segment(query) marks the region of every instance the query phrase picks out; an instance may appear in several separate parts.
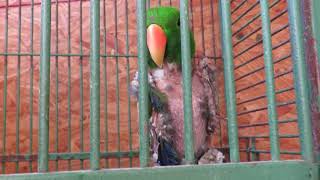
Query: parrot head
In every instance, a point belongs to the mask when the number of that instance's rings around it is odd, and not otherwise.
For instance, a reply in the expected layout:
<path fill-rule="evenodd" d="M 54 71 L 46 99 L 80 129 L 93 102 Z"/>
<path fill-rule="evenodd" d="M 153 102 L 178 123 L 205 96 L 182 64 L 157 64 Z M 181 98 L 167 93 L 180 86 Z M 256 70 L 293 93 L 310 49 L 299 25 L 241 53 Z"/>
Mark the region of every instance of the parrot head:
<path fill-rule="evenodd" d="M 180 15 L 179 11 L 175 8 L 171 7 L 156 7 L 154 8 L 150 8 L 147 12 L 147 23 L 146 21 L 147 29 L 147 45 L 149 52 L 148 64 L 150 68 L 162 68 L 164 63 L 174 63 L 177 65 L 181 65 L 181 51 L 180 28 Z M 195 53 L 195 43 L 193 33 L 189 29 L 190 35 L 190 40 L 191 54 L 190 61 Z"/>

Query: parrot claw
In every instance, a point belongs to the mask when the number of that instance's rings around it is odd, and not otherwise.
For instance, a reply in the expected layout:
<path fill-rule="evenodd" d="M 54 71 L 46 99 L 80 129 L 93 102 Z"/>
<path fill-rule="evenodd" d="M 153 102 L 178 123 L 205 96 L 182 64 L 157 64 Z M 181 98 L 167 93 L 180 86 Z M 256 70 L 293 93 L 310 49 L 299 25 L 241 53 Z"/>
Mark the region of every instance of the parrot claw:
<path fill-rule="evenodd" d="M 199 160 L 198 163 L 199 165 L 206 164 L 216 164 L 223 163 L 223 159 L 226 157 L 222 154 L 223 153 L 214 148 L 210 148 Z"/>

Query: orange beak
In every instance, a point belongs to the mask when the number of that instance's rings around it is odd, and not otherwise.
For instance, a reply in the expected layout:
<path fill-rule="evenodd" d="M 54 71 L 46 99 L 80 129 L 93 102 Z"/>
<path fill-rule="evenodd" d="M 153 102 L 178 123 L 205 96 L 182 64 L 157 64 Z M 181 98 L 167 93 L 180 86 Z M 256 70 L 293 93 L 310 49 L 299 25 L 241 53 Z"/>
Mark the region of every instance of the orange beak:
<path fill-rule="evenodd" d="M 152 60 L 156 63 L 158 67 L 162 68 L 163 64 L 165 51 L 166 47 L 167 39 L 166 35 L 162 28 L 158 25 L 154 24 L 151 24 L 147 29 L 147 44 L 149 51 L 151 55 Z"/>

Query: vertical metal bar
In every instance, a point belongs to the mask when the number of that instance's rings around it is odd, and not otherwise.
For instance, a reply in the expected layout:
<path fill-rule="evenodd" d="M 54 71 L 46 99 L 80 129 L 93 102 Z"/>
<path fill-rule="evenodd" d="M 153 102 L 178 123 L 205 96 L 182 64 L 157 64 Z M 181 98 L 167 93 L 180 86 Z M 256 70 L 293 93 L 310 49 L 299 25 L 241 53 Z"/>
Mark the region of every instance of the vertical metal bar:
<path fill-rule="evenodd" d="M 147 69 L 148 68 L 147 63 L 147 58 L 146 35 L 146 0 L 137 0 L 137 11 L 138 45 L 138 49 L 139 81 L 139 136 L 140 148 L 139 152 L 140 164 L 141 167 L 147 167 L 149 160 L 149 117 L 148 108 L 149 104 L 148 93 L 148 85 L 147 87 L 148 82 Z"/>
<path fill-rule="evenodd" d="M 146 0 L 148 10 L 151 6 L 151 4 L 150 0 Z"/>
<path fill-rule="evenodd" d="M 18 22 L 18 47 L 17 66 L 17 72 L 16 91 L 16 155 L 19 155 L 20 153 L 20 79 L 21 61 L 21 55 L 20 57 L 21 49 L 21 0 L 19 0 Z M 19 161 L 17 161 L 16 164 L 16 173 L 20 172 L 19 171 Z"/>
<path fill-rule="evenodd" d="M 80 59 L 80 75 L 79 73 L 80 81 L 80 118 L 80 152 L 82 153 L 84 150 L 84 144 L 83 142 L 84 136 L 83 132 L 84 132 L 83 122 L 84 124 L 84 119 L 83 96 L 83 47 L 82 43 L 83 37 L 82 39 L 83 33 L 82 27 L 83 29 L 82 22 L 82 9 L 83 5 L 82 0 L 80 0 L 80 18 L 79 16 L 80 22 Z M 80 162 L 80 168 L 83 169 L 83 159 L 81 159 Z"/>
<path fill-rule="evenodd" d="M 31 22 L 30 27 L 31 25 L 30 32 L 30 50 L 32 55 L 30 57 L 30 100 L 29 104 L 30 112 L 29 126 L 30 130 L 29 141 L 29 155 L 32 155 L 33 151 L 33 75 L 34 73 L 33 58 L 34 49 L 33 44 L 33 38 L 34 32 L 33 34 L 34 26 L 34 0 L 31 0 Z M 32 162 L 30 159 L 29 164 L 29 171 L 32 172 Z"/>
<path fill-rule="evenodd" d="M 127 77 L 127 85 L 128 103 L 128 124 L 129 142 L 129 151 L 131 154 L 132 150 L 132 139 L 131 114 L 131 99 L 129 94 L 130 92 L 129 88 L 130 86 L 130 63 L 128 55 L 129 55 L 129 40 L 128 23 L 128 0 L 125 0 L 125 28 L 126 38 L 125 36 L 126 42 L 126 65 L 127 73 L 126 71 Z M 132 156 L 130 156 L 129 159 L 129 166 L 132 167 Z"/>
<path fill-rule="evenodd" d="M 253 161 L 257 161 L 258 160 L 258 156 L 256 155 L 259 154 L 255 152 L 256 148 L 256 138 L 249 138 L 250 142 L 250 146 L 251 148 L 250 149 L 251 153 L 250 160 Z"/>
<path fill-rule="evenodd" d="M 104 113 L 105 135 L 105 144 L 104 149 L 107 153 L 108 151 L 108 103 L 107 96 L 108 98 L 107 81 L 107 58 L 108 57 L 104 56 L 103 61 L 103 74 L 104 92 Z M 103 0 L 103 17 L 104 41 L 104 52 L 105 56 L 107 53 L 106 31 L 107 33 L 106 26 L 106 0 Z M 107 169 L 109 165 L 109 161 L 107 157 L 105 160 L 105 165 Z"/>
<path fill-rule="evenodd" d="M 246 141 L 246 152 L 247 160 L 249 163 L 250 159 L 250 149 L 251 151 L 250 146 L 250 138 L 245 139 Z"/>
<path fill-rule="evenodd" d="M 225 92 L 227 112 L 228 132 L 229 143 L 230 149 L 230 158 L 231 162 L 239 162 L 239 151 L 238 134 L 238 130 L 236 110 L 236 99 L 235 90 L 234 75 L 233 52 L 232 47 L 231 24 L 230 5 L 230 1 L 226 0 L 220 0 L 221 28 L 222 41 L 222 46 L 224 65 Z"/>
<path fill-rule="evenodd" d="M 206 54 L 205 43 L 205 39 L 204 30 L 205 32 L 204 23 L 204 19 L 203 15 L 204 17 L 203 10 L 203 0 L 200 0 L 200 7 L 201 21 L 200 20 L 201 24 L 201 29 L 202 45 L 202 52 L 203 50 L 202 54 L 205 56 Z"/>
<path fill-rule="evenodd" d="M 194 31 L 194 23 L 193 10 L 193 0 L 190 0 L 190 4 L 191 18 L 191 29 L 193 33 Z"/>
<path fill-rule="evenodd" d="M 310 161 L 314 160 L 313 148 L 312 133 L 311 124 L 311 120 L 310 101 L 308 93 L 308 85 L 306 68 L 304 52 L 303 39 L 303 32 L 301 14 L 299 0 L 288 0 L 287 3 L 288 3 L 289 21 L 290 26 L 291 46 L 293 64 L 294 78 L 297 107 L 298 119 L 299 128 L 300 136 L 300 143 L 302 156 L 304 160 Z"/>
<path fill-rule="evenodd" d="M 70 1 L 72 0 L 68 0 L 68 29 L 67 27 L 68 35 L 68 57 L 67 61 L 68 67 L 68 86 L 67 84 L 68 95 L 67 99 L 68 99 L 67 109 L 68 113 L 68 152 L 71 153 L 71 56 L 70 58 L 71 50 L 71 29 L 70 31 L 71 25 L 71 6 Z M 68 159 L 68 170 L 71 170 L 71 161 L 72 160 Z"/>
<path fill-rule="evenodd" d="M 115 31 L 115 49 L 116 57 L 115 55 L 116 65 L 116 111 L 117 129 L 117 150 L 119 154 L 120 152 L 120 117 L 119 96 L 119 66 L 118 59 L 119 61 L 118 54 L 118 23 L 117 6 L 117 0 L 114 0 L 114 13 Z M 118 166 L 120 169 L 120 165 L 121 159 L 119 156 L 118 158 Z"/>
<path fill-rule="evenodd" d="M 5 55 L 4 58 L 4 86 L 3 105 L 3 124 L 2 139 L 2 143 L 3 143 L 2 147 L 3 147 L 2 151 L 2 155 L 5 156 L 6 154 L 6 133 L 7 111 L 7 75 L 8 63 L 8 59 L 7 55 Z M 6 7 L 5 12 L 6 10 L 5 21 L 5 43 L 4 48 L 6 54 L 8 52 L 8 13 L 9 15 L 8 8 L 8 0 L 6 0 Z M 2 162 L 2 172 L 4 175 L 5 171 L 5 162 Z"/>
<path fill-rule="evenodd" d="M 55 102 L 55 143 L 55 152 L 58 153 L 59 141 L 59 71 L 58 66 L 59 66 L 58 62 L 59 56 L 55 56 L 55 95 L 56 93 Z M 55 27 L 55 50 L 56 54 L 59 54 L 59 48 L 58 50 L 59 44 L 58 45 L 59 41 L 59 18 L 58 13 L 59 15 L 59 9 L 58 0 L 56 0 L 55 3 L 56 10 L 55 13 L 56 26 Z M 55 168 L 57 172 L 58 170 L 58 164 L 59 160 L 57 159 L 55 162 Z"/>
<path fill-rule="evenodd" d="M 49 130 L 48 126 L 49 116 L 49 106 L 50 84 L 50 50 L 51 18 L 51 0 L 43 0 L 41 10 L 41 40 L 40 63 L 40 80 L 39 84 L 40 88 L 39 97 L 39 138 L 38 136 L 39 141 L 38 164 L 38 172 L 44 172 L 48 171 L 48 150 Z"/>
<path fill-rule="evenodd" d="M 189 24 L 188 9 L 188 0 L 180 0 L 180 19 L 181 25 L 180 29 L 181 33 L 181 45 L 182 63 L 183 85 L 184 112 L 184 140 L 185 158 L 186 162 L 191 164 L 194 163 L 194 156 L 193 139 L 192 108 L 192 95 L 191 72 L 191 59 L 190 36 Z"/>
<path fill-rule="evenodd" d="M 260 0 L 261 11 L 262 25 L 263 38 L 264 56 L 265 68 L 267 93 L 268 107 L 268 113 L 269 125 L 270 135 L 271 155 L 271 159 L 274 160 L 279 160 L 280 158 L 279 142 L 278 131 L 278 124 L 277 119 L 278 117 L 276 107 L 275 85 L 274 78 L 274 73 L 272 53 L 272 48 L 271 29 L 269 13 L 269 9 L 268 0 Z"/>
<path fill-rule="evenodd" d="M 91 36 L 90 59 L 90 166 L 92 170 L 96 170 L 100 168 L 100 162 L 99 164 L 100 156 L 100 0 L 90 0 L 90 28 Z"/>
<path fill-rule="evenodd" d="M 213 0 L 210 0 L 211 17 L 212 31 L 212 41 L 213 55 L 215 63 L 216 64 L 217 59 L 215 57 L 217 56 L 216 49 L 216 38 L 215 33 L 216 35 L 215 30 L 215 23 L 214 8 L 213 4 L 214 4 Z M 219 144 L 221 148 L 223 146 L 222 133 L 222 128 L 221 121 L 219 121 Z M 219 102 L 219 98 L 217 95 L 215 99 L 217 111 L 219 112 L 219 105 L 218 107 Z"/>

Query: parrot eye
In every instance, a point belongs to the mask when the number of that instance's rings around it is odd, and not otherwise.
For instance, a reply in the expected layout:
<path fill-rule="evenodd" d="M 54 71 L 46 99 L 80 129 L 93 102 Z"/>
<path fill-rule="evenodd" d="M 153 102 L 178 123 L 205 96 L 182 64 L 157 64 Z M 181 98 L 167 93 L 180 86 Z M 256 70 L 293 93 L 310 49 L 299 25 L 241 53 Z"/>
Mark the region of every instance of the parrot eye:
<path fill-rule="evenodd" d="M 177 22 L 177 26 L 180 27 L 180 17 Z"/>

